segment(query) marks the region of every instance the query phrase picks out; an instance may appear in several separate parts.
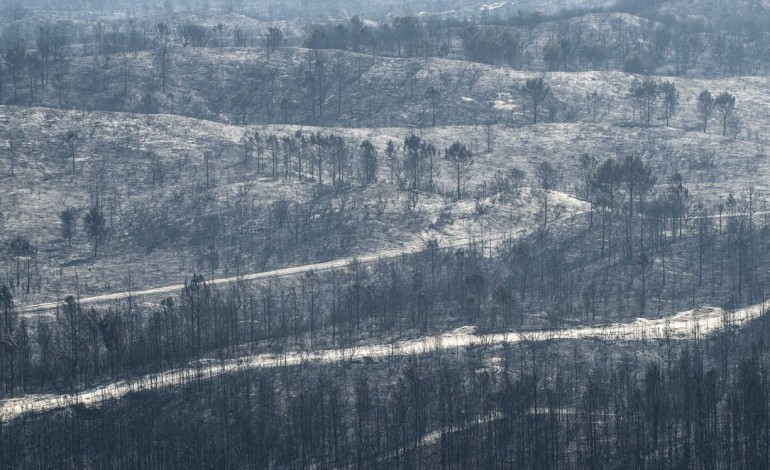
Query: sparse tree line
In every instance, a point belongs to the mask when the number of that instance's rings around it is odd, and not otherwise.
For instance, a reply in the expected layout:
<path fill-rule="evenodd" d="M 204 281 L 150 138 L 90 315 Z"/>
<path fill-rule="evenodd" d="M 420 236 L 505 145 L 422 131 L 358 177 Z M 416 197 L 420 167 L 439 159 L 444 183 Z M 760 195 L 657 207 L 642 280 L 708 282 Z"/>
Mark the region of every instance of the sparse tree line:
<path fill-rule="evenodd" d="M 640 121 L 649 127 L 654 118 L 658 117 L 664 121 L 666 126 L 669 126 L 671 118 L 679 111 L 680 94 L 675 84 L 669 81 L 660 81 L 646 76 L 643 80 L 635 79 L 630 88 L 628 96 L 633 104 L 634 121 Z M 735 134 L 738 125 L 736 121 L 736 97 L 728 91 L 723 91 L 714 96 L 709 90 L 703 90 L 696 96 L 696 113 L 701 122 L 702 131 L 707 133 L 708 125 L 714 116 L 720 124 L 721 135 L 727 136 L 728 128 L 731 128 L 731 136 Z"/>
<path fill-rule="evenodd" d="M 440 352 L 408 358 L 390 357 L 369 361 L 353 357 L 332 365 L 307 364 L 283 368 L 233 372 L 213 378 L 191 378 L 169 389 L 138 391 L 118 401 L 109 401 L 96 408 L 80 406 L 7 422 L 0 430 L 0 458 L 10 466 L 188 467 L 263 466 L 274 468 L 340 467 L 375 468 L 459 467 L 466 468 L 536 468 L 563 467 L 600 468 L 667 467 L 764 468 L 770 461 L 767 444 L 770 419 L 766 337 L 770 323 L 765 317 L 738 331 L 729 330 L 707 340 L 681 341 L 671 339 L 627 345 L 598 340 L 590 344 L 534 341 L 508 347 Z"/>
<path fill-rule="evenodd" d="M 421 20 L 416 16 L 395 16 L 391 22 L 372 27 L 365 25 L 359 17 L 352 17 L 348 23 L 334 23 L 312 27 L 304 40 L 303 46 L 312 49 L 337 49 L 358 52 L 375 52 L 400 57 L 431 57 L 442 54 L 446 55 L 452 35 L 445 31 L 446 26 L 439 20 Z"/>
<path fill-rule="evenodd" d="M 657 122 L 661 122 L 667 127 L 671 125 L 671 120 L 681 111 L 680 92 L 674 82 L 646 76 L 634 78 L 626 96 L 632 106 L 632 122 L 650 126 Z M 715 118 L 718 123 L 721 136 L 736 136 L 740 127 L 740 121 L 736 107 L 737 97 L 727 90 L 714 95 L 708 90 L 702 90 L 694 99 L 695 104 L 693 110 L 699 121 L 699 128 L 706 134 L 709 125 Z M 522 108 L 530 123 L 534 124 L 543 121 L 544 114 L 547 121 L 553 122 L 559 113 L 576 119 L 576 112 L 555 97 L 548 82 L 543 77 L 526 79 L 520 88 L 512 90 L 512 95 L 518 94 L 523 100 Z M 603 112 L 606 105 L 606 97 L 601 93 L 597 91 L 587 94 L 583 113 L 588 114 L 593 121 L 597 121 L 597 114 Z"/>
<path fill-rule="evenodd" d="M 301 182 L 315 182 L 320 185 L 345 186 L 351 178 L 364 186 L 375 182 L 378 168 L 378 152 L 369 140 L 364 140 L 358 145 L 346 142 L 344 138 L 333 133 L 327 135 L 321 132 L 307 133 L 300 131 L 282 136 L 271 133 L 262 134 L 256 130 L 246 130 L 242 136 L 240 142 L 243 153 L 242 162 L 244 166 L 254 165 L 257 174 L 266 174 L 275 180 L 297 180 Z"/>

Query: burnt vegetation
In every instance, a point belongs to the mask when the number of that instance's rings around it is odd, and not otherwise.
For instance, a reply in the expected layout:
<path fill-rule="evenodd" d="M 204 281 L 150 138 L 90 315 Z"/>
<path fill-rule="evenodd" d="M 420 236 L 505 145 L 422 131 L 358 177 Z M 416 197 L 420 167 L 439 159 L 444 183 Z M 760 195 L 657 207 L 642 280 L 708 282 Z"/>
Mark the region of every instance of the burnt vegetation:
<path fill-rule="evenodd" d="M 12 468 L 648 468 L 765 468 L 770 466 L 770 395 L 765 304 L 770 277 L 770 211 L 767 207 L 766 109 L 770 12 L 762 2 L 587 1 L 566 12 L 545 1 L 535 10 L 514 10 L 510 4 L 475 6 L 463 2 L 391 1 L 395 16 L 375 2 L 333 1 L 81 2 L 13 2 L 0 6 L 0 466 Z M 607 326 L 635 329 L 633 340 Z M 750 306 L 760 313 L 750 321 L 740 316 Z M 471 336 L 478 341 L 455 347 L 454 339 Z"/>

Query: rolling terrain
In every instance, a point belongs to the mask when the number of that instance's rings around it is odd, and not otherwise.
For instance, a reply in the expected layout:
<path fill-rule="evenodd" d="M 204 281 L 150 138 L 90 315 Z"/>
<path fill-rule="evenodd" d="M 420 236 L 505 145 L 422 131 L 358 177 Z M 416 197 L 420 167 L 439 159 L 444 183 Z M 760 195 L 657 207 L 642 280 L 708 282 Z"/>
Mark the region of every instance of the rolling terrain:
<path fill-rule="evenodd" d="M 769 3 L 659 0 L 478 2 L 469 1 L 323 2 L 170 1 L 156 5 L 122 0 L 106 5 L 52 1 L 16 3 L 0 10 L 0 459 L 10 467 L 543 468 L 715 467 L 760 468 L 770 463 L 770 420 L 766 306 L 770 276 L 770 163 L 768 159 L 770 7 Z"/>

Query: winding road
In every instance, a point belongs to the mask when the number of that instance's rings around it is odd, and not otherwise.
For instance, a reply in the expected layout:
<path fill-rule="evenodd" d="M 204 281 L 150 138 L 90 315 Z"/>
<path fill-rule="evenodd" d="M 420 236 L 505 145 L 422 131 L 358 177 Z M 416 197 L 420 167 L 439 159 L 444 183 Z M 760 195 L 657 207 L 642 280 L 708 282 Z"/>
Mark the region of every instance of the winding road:
<path fill-rule="evenodd" d="M 304 363 L 327 364 L 358 360 L 367 360 L 373 362 L 390 357 L 430 353 L 440 350 L 530 342 L 537 342 L 594 338 L 607 341 L 628 341 L 695 338 L 708 336 L 728 326 L 740 326 L 765 313 L 765 302 L 729 313 L 717 307 L 707 307 L 681 312 L 673 316 L 654 319 L 638 319 L 633 322 L 550 330 L 519 332 L 515 331 L 476 335 L 474 327 L 463 327 L 444 334 L 394 342 L 358 346 L 347 348 L 310 351 L 293 351 L 282 354 L 262 354 L 221 361 L 200 361 L 183 368 L 112 383 L 70 394 L 36 394 L 0 401 L 0 421 L 14 419 L 33 412 L 43 412 L 77 405 L 94 406 L 104 401 L 120 398 L 132 392 L 160 389 L 187 384 L 194 380 L 210 378 L 239 371 L 300 365 Z"/>

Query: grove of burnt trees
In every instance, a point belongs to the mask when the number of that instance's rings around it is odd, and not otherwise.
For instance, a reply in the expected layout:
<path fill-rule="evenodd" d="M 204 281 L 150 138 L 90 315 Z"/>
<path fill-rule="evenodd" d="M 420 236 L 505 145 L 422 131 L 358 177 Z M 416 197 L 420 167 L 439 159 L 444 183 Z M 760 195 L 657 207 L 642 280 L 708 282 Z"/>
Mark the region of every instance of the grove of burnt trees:
<path fill-rule="evenodd" d="M 310 27 L 304 39 L 304 46 L 313 49 L 334 49 L 402 57 L 412 57 L 419 55 L 457 58 L 497 65 L 506 65 L 520 70 L 566 71 L 616 69 L 639 74 L 663 74 L 683 75 L 694 69 L 709 69 L 709 73 L 731 76 L 761 73 L 763 65 L 767 30 L 766 11 L 759 15 L 754 11 L 736 9 L 728 14 L 707 22 L 657 14 L 651 2 L 642 2 L 646 8 L 635 8 L 632 13 L 640 16 L 640 23 L 622 21 L 622 15 L 612 15 L 615 11 L 626 12 L 630 9 L 620 3 L 608 11 L 579 9 L 550 16 L 537 12 L 510 16 L 488 15 L 470 19 L 423 17 L 396 17 L 377 26 L 367 26 L 356 16 L 348 22 L 329 23 Z M 451 48 L 451 38 L 462 39 L 461 54 Z M 598 18 L 612 27 L 598 28 L 590 22 Z"/>
<path fill-rule="evenodd" d="M 287 468 L 308 467 L 406 468 L 431 467 L 494 468 L 547 468 L 560 467 L 603 468 L 655 467 L 764 468 L 770 460 L 767 445 L 770 418 L 766 335 L 770 332 L 770 321 L 765 317 L 738 331 L 728 330 L 708 340 L 682 341 L 671 339 L 623 345 L 601 340 L 585 343 L 526 343 L 509 347 L 439 352 L 428 355 L 365 361 L 355 358 L 331 365 L 308 364 L 267 370 L 237 371 L 211 379 L 189 378 L 170 389 L 144 390 L 94 408 L 82 406 L 8 421 L 0 429 L 0 459 L 12 467 L 55 466 L 59 465 L 113 467 L 218 467 L 222 466 Z"/>

